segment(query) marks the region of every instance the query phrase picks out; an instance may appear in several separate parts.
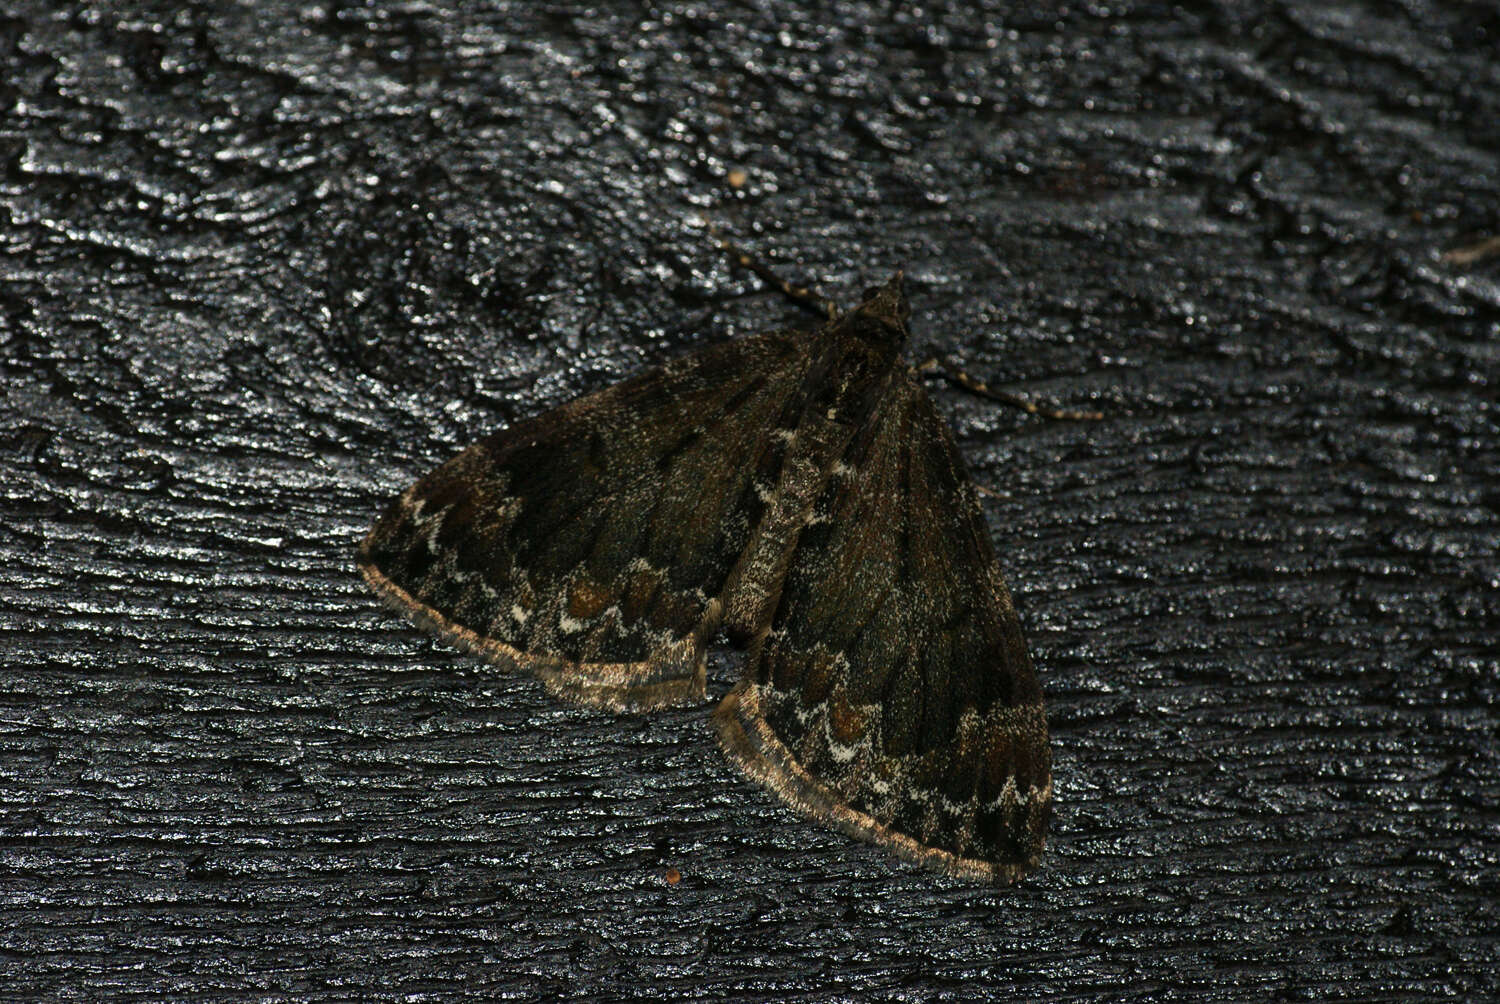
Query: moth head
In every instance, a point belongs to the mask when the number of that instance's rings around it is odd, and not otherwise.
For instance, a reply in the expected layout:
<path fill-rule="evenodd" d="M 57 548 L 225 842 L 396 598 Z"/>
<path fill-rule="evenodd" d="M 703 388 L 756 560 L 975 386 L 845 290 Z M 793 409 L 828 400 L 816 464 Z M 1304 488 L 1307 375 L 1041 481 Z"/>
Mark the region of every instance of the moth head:
<path fill-rule="evenodd" d="M 898 270 L 886 284 L 865 290 L 862 301 L 849 317 L 860 339 L 892 354 L 900 351 L 908 336 L 907 324 L 911 312 L 904 292 L 903 272 Z"/>

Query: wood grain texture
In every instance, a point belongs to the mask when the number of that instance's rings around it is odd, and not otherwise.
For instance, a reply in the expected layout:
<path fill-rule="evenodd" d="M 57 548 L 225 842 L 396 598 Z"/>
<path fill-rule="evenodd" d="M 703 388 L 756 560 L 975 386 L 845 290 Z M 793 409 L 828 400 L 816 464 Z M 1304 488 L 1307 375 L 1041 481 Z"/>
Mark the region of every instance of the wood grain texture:
<path fill-rule="evenodd" d="M 172 8 L 0 1 L 0 997 L 25 1000 L 388 999 L 1171 1000 L 1484 998 L 1498 994 L 1500 631 L 1500 262 L 1441 260 L 1500 231 L 1496 15 L 1468 3 L 1199 6 L 923 5 L 922 17 L 865 4 L 806 14 L 706 3 L 583 15 L 561 5 Z M 360 583 L 349 554 L 386 497 L 477 436 L 699 345 L 785 323 L 785 305 L 725 265 L 697 221 L 703 216 L 845 302 L 903 265 L 918 335 L 997 387 L 1106 410 L 1105 423 L 1042 423 L 933 382 L 975 476 L 998 493 L 985 512 L 1047 695 L 1056 801 L 1044 868 L 1006 891 L 952 884 L 799 820 L 721 761 L 703 706 L 635 720 L 557 706 L 534 681 L 501 676 L 390 620 Z M 724 694 L 738 667 L 710 662 L 709 698 Z"/>

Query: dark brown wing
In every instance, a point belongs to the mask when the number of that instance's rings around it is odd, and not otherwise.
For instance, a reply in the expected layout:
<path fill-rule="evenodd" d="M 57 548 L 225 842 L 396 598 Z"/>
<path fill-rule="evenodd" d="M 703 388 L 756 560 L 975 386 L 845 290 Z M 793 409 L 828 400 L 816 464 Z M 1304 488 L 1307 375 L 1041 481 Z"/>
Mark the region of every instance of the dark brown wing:
<path fill-rule="evenodd" d="M 1012 882 L 1036 867 L 1043 843 L 1051 795 L 1048 737 L 1042 698 L 1007 590 L 999 574 L 976 495 L 946 425 L 909 370 L 898 370 L 874 418 L 846 450 L 796 547 L 774 616 L 763 638 L 753 644 L 746 677 L 714 713 L 722 743 L 743 769 L 801 811 L 930 866 L 965 876 Z"/>
<path fill-rule="evenodd" d="M 703 698 L 704 642 L 718 627 L 722 586 L 764 510 L 765 481 L 778 469 L 784 440 L 770 433 L 800 413 L 796 398 L 807 366 L 808 334 L 774 333 L 717 345 L 517 425 L 476 444 L 421 479 L 393 504 L 360 547 L 358 564 L 371 586 L 417 623 L 500 664 L 532 671 L 560 695 L 620 711 Z"/>

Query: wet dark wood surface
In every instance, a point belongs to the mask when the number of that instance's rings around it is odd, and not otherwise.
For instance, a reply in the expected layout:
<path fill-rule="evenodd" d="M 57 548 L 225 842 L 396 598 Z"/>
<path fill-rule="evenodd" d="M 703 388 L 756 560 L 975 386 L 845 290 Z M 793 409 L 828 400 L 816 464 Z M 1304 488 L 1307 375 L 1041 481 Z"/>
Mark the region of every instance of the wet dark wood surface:
<path fill-rule="evenodd" d="M 1441 256 L 1500 233 L 1500 14 L 1466 3 L 1141 5 L 839 5 L 823 11 L 710 2 L 577 14 L 564 5 L 69 5 L 0 1 L 0 996 L 17 1000 L 311 999 L 1164 1000 L 1481 998 L 1499 992 L 1500 725 L 1500 257 Z M 1044 868 L 1014 890 L 977 889 L 920 871 L 798 819 L 727 766 L 699 708 L 634 719 L 575 709 L 438 646 L 386 613 L 353 573 L 353 547 L 386 499 L 475 436 L 702 344 L 787 322 L 796 312 L 713 252 L 704 218 L 844 302 L 904 266 L 915 312 L 913 358 L 942 353 L 1011 391 L 1108 413 L 1103 423 L 1040 422 L 934 382 L 977 478 L 1000 494 L 985 506 L 1049 699 L 1058 808 Z M 728 689 L 735 666 L 716 662 L 711 692 Z"/>

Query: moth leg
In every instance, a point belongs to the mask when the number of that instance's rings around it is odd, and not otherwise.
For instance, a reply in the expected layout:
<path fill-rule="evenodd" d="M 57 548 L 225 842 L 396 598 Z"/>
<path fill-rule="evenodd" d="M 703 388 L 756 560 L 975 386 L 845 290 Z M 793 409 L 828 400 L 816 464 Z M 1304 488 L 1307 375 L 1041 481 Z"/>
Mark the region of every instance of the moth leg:
<path fill-rule="evenodd" d="M 1002 492 L 988 487 L 985 485 L 976 481 L 974 485 L 975 490 L 980 494 L 987 497 L 998 500 L 1009 500 L 1013 498 L 1011 494 Z"/>
<path fill-rule="evenodd" d="M 1102 420 L 1104 416 L 1102 412 L 1059 409 L 1039 405 L 1021 396 L 995 389 L 949 362 L 933 357 L 916 367 L 918 372 L 927 373 L 938 371 L 953 383 L 973 393 L 1020 409 L 1030 414 L 1055 420 Z"/>
<path fill-rule="evenodd" d="M 797 303 L 821 314 L 831 321 L 839 319 L 840 311 L 836 303 L 807 287 L 794 285 L 780 276 L 764 262 L 735 245 L 721 234 L 711 223 L 708 228 L 722 250 L 727 253 L 735 264 L 745 268 Z"/>

